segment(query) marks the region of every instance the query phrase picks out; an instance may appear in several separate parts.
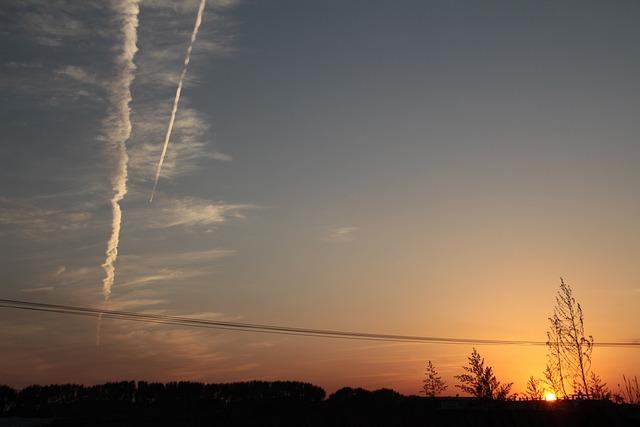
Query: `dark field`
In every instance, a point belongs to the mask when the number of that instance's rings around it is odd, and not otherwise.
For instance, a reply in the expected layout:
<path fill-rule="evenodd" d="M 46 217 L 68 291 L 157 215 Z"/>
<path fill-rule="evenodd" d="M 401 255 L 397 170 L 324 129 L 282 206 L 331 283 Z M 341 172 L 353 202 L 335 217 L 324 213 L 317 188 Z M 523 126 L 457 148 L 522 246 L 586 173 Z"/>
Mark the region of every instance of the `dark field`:
<path fill-rule="evenodd" d="M 434 398 L 401 395 L 391 390 L 383 389 L 371 392 L 361 389 L 343 388 L 325 399 L 325 390 L 310 384 L 295 382 L 255 382 L 227 384 L 122 382 L 89 387 L 74 385 L 30 386 L 18 392 L 7 387 L 2 387 L 0 427 L 33 425 L 74 426 L 228 426 L 242 425 L 263 426 L 399 426 L 403 425 L 468 426 L 640 426 L 640 407 L 604 401 L 575 400 L 550 402 L 538 401 L 488 401 L 479 399 L 450 397 Z"/>

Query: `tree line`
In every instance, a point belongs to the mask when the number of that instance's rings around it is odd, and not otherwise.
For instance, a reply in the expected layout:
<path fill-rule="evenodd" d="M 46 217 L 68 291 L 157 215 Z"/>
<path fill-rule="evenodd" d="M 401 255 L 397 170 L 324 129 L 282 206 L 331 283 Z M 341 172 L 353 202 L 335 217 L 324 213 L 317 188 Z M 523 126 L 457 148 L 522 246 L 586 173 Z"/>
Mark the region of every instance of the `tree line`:
<path fill-rule="evenodd" d="M 322 388 L 309 383 L 290 381 L 257 381 L 216 384 L 184 381 L 164 383 L 139 381 L 122 381 L 90 386 L 76 384 L 48 385 L 31 385 L 18 391 L 6 385 L 0 385 L 0 414 L 23 414 L 47 416 L 58 408 L 94 404 L 110 407 L 127 408 L 135 408 L 170 405 L 175 408 L 186 408 L 203 402 L 216 403 L 224 405 L 240 403 L 263 402 L 275 402 L 279 401 L 309 403 L 322 401 L 326 394 Z"/>

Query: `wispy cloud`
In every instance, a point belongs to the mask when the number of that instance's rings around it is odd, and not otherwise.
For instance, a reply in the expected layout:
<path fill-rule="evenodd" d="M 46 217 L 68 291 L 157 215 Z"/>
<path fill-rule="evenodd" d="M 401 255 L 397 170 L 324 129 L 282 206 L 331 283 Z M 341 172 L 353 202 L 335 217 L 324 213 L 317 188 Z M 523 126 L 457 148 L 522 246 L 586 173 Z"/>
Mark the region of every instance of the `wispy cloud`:
<path fill-rule="evenodd" d="M 128 296 L 125 298 L 121 298 L 110 300 L 107 307 L 111 310 L 122 311 L 129 311 L 133 310 L 140 311 L 141 308 L 144 308 L 161 305 L 166 305 L 169 301 L 165 299 L 143 298 L 135 299 Z"/>
<path fill-rule="evenodd" d="M 56 70 L 55 73 L 59 75 L 81 83 L 86 84 L 96 85 L 101 84 L 95 75 L 89 73 L 85 68 L 77 66 L 71 65 L 66 65 Z"/>
<path fill-rule="evenodd" d="M 211 249 L 198 251 L 188 251 L 161 253 L 146 253 L 142 255 L 122 255 L 121 260 L 123 264 L 123 268 L 136 271 L 159 271 L 166 270 L 182 266 L 191 268 L 196 265 L 201 264 L 211 265 L 211 262 L 217 260 L 234 255 L 236 251 L 227 249 L 215 248 Z"/>
<path fill-rule="evenodd" d="M 55 288 L 52 286 L 42 286 L 44 287 L 39 287 L 31 288 L 21 289 L 21 292 L 28 293 L 36 293 L 53 291 Z"/>
<path fill-rule="evenodd" d="M 42 240 L 61 232 L 68 232 L 87 227 L 92 217 L 92 212 L 72 209 L 68 210 L 40 207 L 28 200 L 20 199 L 11 199 L 0 197 L 0 235 L 18 234 L 22 237 L 34 240 Z"/>
<path fill-rule="evenodd" d="M 327 230 L 327 233 L 323 239 L 323 240 L 331 242 L 338 242 L 351 241 L 355 239 L 355 234 L 358 230 L 358 227 L 352 226 L 341 226 L 337 227 L 332 227 Z"/>
<path fill-rule="evenodd" d="M 120 259 L 120 286 L 125 294 L 134 289 L 163 286 L 167 289 L 173 286 L 182 286 L 187 280 L 201 277 L 205 277 L 218 267 L 216 261 L 235 255 L 235 251 L 227 249 L 215 248 L 207 250 L 166 253 L 149 253 L 142 255 L 123 255 Z"/>
<path fill-rule="evenodd" d="M 21 3 L 23 7 L 18 11 L 18 19 L 22 27 L 26 29 L 33 40 L 39 44 L 50 47 L 57 47 L 70 40 L 90 34 L 91 30 L 83 20 L 79 19 L 78 10 L 83 9 L 82 5 L 69 1 L 59 1 L 39 2 L 35 5 L 33 1 L 26 1 Z M 36 7 L 29 7 L 30 2 Z"/>
<path fill-rule="evenodd" d="M 99 267 L 91 267 L 81 266 L 83 267 L 71 268 L 65 267 L 64 271 L 60 272 L 61 273 L 56 272 L 48 277 L 47 278 L 48 283 L 54 284 L 58 287 L 72 288 L 80 286 L 85 286 L 96 281 L 100 275 L 100 271 Z"/>
<path fill-rule="evenodd" d="M 180 71 L 193 26 L 194 12 L 199 8 L 200 0 L 183 0 L 179 2 L 172 0 L 142 0 L 141 4 L 149 19 L 145 19 L 144 25 L 140 33 L 143 49 L 140 59 L 142 68 L 151 70 L 140 75 L 142 83 L 174 89 L 180 77 Z M 199 32 L 197 45 L 193 48 L 192 57 L 204 55 L 210 58 L 216 55 L 227 55 L 235 50 L 232 45 L 234 38 L 229 16 L 223 13 L 241 2 L 237 0 L 207 0 L 206 5 L 207 12 L 203 17 L 202 27 Z M 197 74 L 189 73 L 184 82 L 187 87 L 199 81 Z M 150 42 L 146 42 L 148 37 Z"/>
<path fill-rule="evenodd" d="M 233 219 L 243 219 L 247 210 L 256 208 L 256 206 L 248 204 L 235 204 L 223 202 L 215 202 L 194 198 L 181 198 L 159 203 L 157 212 L 152 215 L 147 222 L 147 226 L 151 228 L 166 228 L 182 226 L 186 227 L 201 226 L 211 230 L 215 227 Z"/>
<path fill-rule="evenodd" d="M 183 0 L 179 2 L 175 2 L 174 0 L 141 0 L 142 6 L 151 8 L 174 9 L 174 10 L 191 11 L 197 7 L 199 3 L 199 0 Z M 240 3 L 241 0 L 207 0 L 207 7 L 216 9 L 232 7 Z"/>
<path fill-rule="evenodd" d="M 198 66 L 200 54 L 210 58 L 216 55 L 225 55 L 232 51 L 232 30 L 229 25 L 229 17 L 222 12 L 239 2 L 228 0 L 209 0 L 206 7 L 207 13 L 202 16 L 203 22 L 191 55 L 193 60 L 188 75 L 184 76 L 185 49 L 189 49 L 189 42 L 194 33 L 194 15 L 201 5 L 200 0 L 179 2 L 160 0 L 145 0 L 140 4 L 145 12 L 139 34 L 141 50 L 137 58 L 138 68 L 136 87 L 143 96 L 134 103 L 134 129 L 130 143 L 130 165 L 132 180 L 139 182 L 146 182 L 154 179 L 157 162 L 162 150 L 162 143 L 167 131 L 167 122 L 171 117 L 173 94 L 182 76 L 184 87 L 180 95 L 180 108 L 176 113 L 171 140 L 171 148 L 167 151 L 160 172 L 160 179 L 174 179 L 182 175 L 194 173 L 208 161 L 231 162 L 232 156 L 216 147 L 221 143 L 215 140 L 211 126 L 211 119 L 189 106 L 189 90 L 200 81 Z"/>
<path fill-rule="evenodd" d="M 178 290 L 184 295 L 185 286 L 194 280 L 209 276 L 220 266 L 219 261 L 236 254 L 234 250 L 219 248 L 213 248 L 204 250 L 159 253 L 147 252 L 139 254 L 121 254 L 119 258 L 119 280 L 117 290 L 113 295 L 110 307 L 143 308 L 147 306 L 170 306 L 170 294 Z M 100 270 L 98 266 L 89 267 L 85 266 L 75 267 L 64 266 L 33 278 L 37 286 L 25 292 L 44 292 L 38 288 L 55 288 L 59 297 L 75 304 L 95 306 L 98 292 L 93 285 L 100 278 Z M 84 260 L 90 263 L 92 259 Z"/>
<path fill-rule="evenodd" d="M 41 64 L 36 64 L 32 66 L 28 64 L 11 62 L 6 65 L 0 84 L 0 89 L 8 96 L 13 96 L 22 101 L 28 101 L 29 105 L 49 108 L 54 107 L 58 109 L 63 107 L 73 109 L 90 107 L 94 108 L 104 102 L 105 92 L 105 87 L 102 83 L 105 77 L 98 71 L 74 65 L 60 65 L 46 64 L 46 67 Z M 78 101 L 83 101 L 82 107 L 78 106 Z M 50 72 L 50 67 L 55 69 Z"/>
<path fill-rule="evenodd" d="M 232 156 L 220 152 L 213 148 L 210 138 L 210 126 L 205 119 L 203 114 L 184 105 L 177 114 L 171 148 L 167 153 L 160 176 L 169 179 L 197 171 L 204 161 L 210 160 L 223 161 L 227 162 L 232 160 Z M 149 106 L 139 106 L 134 113 L 134 129 L 130 152 L 130 170 L 133 179 L 142 182 L 152 180 L 157 161 L 161 148 L 162 133 L 166 130 L 166 115 L 163 110 Z"/>

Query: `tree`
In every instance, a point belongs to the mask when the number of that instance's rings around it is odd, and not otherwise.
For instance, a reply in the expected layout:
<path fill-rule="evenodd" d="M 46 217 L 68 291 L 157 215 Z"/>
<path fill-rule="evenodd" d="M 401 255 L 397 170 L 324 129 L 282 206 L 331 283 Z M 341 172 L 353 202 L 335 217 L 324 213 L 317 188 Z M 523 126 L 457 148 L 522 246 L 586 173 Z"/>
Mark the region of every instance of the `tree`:
<path fill-rule="evenodd" d="M 0 416 L 7 414 L 11 409 L 15 406 L 18 394 L 16 390 L 6 385 L 0 385 Z"/>
<path fill-rule="evenodd" d="M 580 305 L 573 296 L 571 287 L 561 278 L 560 288 L 556 297 L 556 304 L 552 315 L 549 319 L 551 328 L 547 334 L 547 346 L 549 350 L 548 356 L 549 362 L 548 366 L 559 383 L 562 393 L 566 396 L 566 383 L 570 380 L 574 393 L 583 394 L 586 398 L 590 397 L 588 379 L 591 363 L 591 354 L 593 346 L 593 336 L 585 337 L 583 312 Z"/>
<path fill-rule="evenodd" d="M 600 377 L 598 376 L 592 371 L 590 374 L 589 383 L 589 393 L 592 399 L 599 400 L 611 400 L 612 395 L 606 384 L 602 381 Z"/>
<path fill-rule="evenodd" d="M 525 394 L 529 400 L 542 400 L 543 396 L 543 390 L 540 384 L 540 380 L 536 379 L 532 375 L 528 380 Z"/>
<path fill-rule="evenodd" d="M 501 384 L 494 375 L 492 367 L 488 366 L 484 367 L 484 357 L 483 359 L 474 347 L 471 356 L 468 358 L 469 362 L 468 366 L 462 366 L 466 373 L 454 376 L 460 383 L 456 387 L 478 398 L 486 399 L 505 400 L 508 398 L 513 383 Z"/>
<path fill-rule="evenodd" d="M 448 388 L 444 380 L 439 376 L 437 371 L 430 360 L 429 360 L 427 364 L 425 375 L 425 379 L 423 381 L 424 384 L 422 388 L 424 392 L 427 397 L 434 397 L 439 394 L 443 392 Z"/>
<path fill-rule="evenodd" d="M 561 396 L 566 397 L 566 393 L 562 392 L 561 387 L 561 383 L 559 378 L 555 370 L 551 368 L 551 367 L 548 363 L 545 370 L 543 373 L 544 377 L 543 381 L 546 385 L 555 395 L 559 397 Z"/>
<path fill-rule="evenodd" d="M 551 324 L 550 329 L 547 333 L 547 341 L 546 343 L 548 350 L 547 356 L 548 362 L 544 373 L 545 377 L 545 381 L 549 387 L 553 389 L 554 393 L 559 397 L 561 392 L 563 397 L 567 397 L 562 359 L 562 349 L 559 330 L 561 330 L 559 319 L 553 318 L 549 318 Z"/>

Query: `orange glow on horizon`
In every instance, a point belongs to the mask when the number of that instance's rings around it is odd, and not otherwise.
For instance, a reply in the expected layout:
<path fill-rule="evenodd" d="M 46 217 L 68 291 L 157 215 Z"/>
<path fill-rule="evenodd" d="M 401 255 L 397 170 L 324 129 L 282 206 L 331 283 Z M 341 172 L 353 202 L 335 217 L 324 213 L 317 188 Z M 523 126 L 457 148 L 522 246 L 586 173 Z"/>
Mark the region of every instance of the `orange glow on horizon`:
<path fill-rule="evenodd" d="M 544 396 L 544 400 L 547 401 L 556 401 L 557 399 L 556 395 L 552 392 L 546 392 Z"/>

